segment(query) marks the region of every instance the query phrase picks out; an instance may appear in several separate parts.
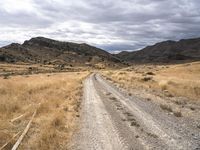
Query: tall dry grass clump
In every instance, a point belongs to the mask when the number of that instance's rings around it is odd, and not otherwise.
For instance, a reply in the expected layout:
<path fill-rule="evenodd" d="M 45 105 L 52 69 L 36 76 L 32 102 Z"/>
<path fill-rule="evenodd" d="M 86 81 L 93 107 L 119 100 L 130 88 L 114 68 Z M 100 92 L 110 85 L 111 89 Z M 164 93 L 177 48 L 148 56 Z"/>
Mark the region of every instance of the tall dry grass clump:
<path fill-rule="evenodd" d="M 168 83 L 169 82 L 165 80 L 161 80 L 158 84 L 161 89 L 163 90 L 167 90 Z"/>

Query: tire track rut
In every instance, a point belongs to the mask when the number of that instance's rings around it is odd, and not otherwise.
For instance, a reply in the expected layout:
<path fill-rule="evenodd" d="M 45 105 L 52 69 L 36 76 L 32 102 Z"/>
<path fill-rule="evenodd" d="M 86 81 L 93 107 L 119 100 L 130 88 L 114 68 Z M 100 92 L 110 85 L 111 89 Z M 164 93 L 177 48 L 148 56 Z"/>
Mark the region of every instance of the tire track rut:
<path fill-rule="evenodd" d="M 93 76 L 92 74 L 85 82 L 84 85 L 84 94 L 82 110 L 82 116 L 80 124 L 80 130 L 77 134 L 74 141 L 75 141 L 71 147 L 71 149 L 84 150 L 113 150 L 111 149 L 116 150 L 126 149 L 126 147 L 116 131 L 110 116 L 107 112 L 103 103 L 100 97 L 97 93 L 95 87 L 94 89 Z"/>

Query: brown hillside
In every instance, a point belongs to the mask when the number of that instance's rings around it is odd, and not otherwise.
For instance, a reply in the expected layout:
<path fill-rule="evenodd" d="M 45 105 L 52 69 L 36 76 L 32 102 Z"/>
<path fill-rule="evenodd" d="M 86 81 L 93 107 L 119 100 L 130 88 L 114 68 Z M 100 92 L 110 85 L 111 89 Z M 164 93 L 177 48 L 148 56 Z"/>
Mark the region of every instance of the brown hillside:
<path fill-rule="evenodd" d="M 0 61 L 3 62 L 7 62 L 11 63 L 18 62 L 41 63 L 50 63 L 57 62 L 68 63 L 78 65 L 83 65 L 87 64 L 88 65 L 92 64 L 92 65 L 96 64 L 101 63 L 108 65 L 113 65 L 116 63 L 120 63 L 120 60 L 114 56 L 113 56 L 109 53 L 103 50 L 89 45 L 84 43 L 85 44 L 79 44 L 68 42 L 63 42 L 50 39 L 42 37 L 36 37 L 24 42 L 23 44 L 19 44 L 15 43 L 9 45 L 2 48 L 0 48 Z"/>
<path fill-rule="evenodd" d="M 157 63 L 155 62 L 161 63 L 159 62 L 166 63 L 171 63 L 175 62 L 175 63 L 179 62 L 190 61 L 195 61 L 200 60 L 200 38 L 195 38 L 197 39 L 187 39 L 181 40 L 177 42 L 173 41 L 166 41 L 158 43 L 152 46 L 148 46 L 145 48 L 141 50 L 132 52 L 122 52 L 116 55 L 117 57 L 125 61 L 131 62 L 135 62 L 146 63 L 152 62 Z"/>

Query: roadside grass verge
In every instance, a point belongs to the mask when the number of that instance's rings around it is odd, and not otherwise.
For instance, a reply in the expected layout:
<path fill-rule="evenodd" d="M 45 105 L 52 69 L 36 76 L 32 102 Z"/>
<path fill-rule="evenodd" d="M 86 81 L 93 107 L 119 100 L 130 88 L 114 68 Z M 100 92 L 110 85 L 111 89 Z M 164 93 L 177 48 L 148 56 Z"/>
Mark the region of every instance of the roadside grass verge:
<path fill-rule="evenodd" d="M 40 149 L 44 150 L 55 149 L 67 149 L 67 145 L 76 128 L 78 119 L 82 93 L 82 82 L 84 78 L 88 75 L 88 72 L 71 72 L 67 73 L 47 74 L 29 75 L 31 76 L 16 76 L 6 79 L 0 76 L 0 143 L 0 147 L 12 138 L 15 134 L 24 129 L 30 119 L 31 115 L 40 103 L 40 106 L 34 119 L 30 129 L 19 148 L 20 149 Z M 23 117 L 19 117 L 18 121 L 11 122 L 12 118 L 16 118 L 23 114 L 27 114 Z M 5 149 L 10 149 L 13 144 L 15 140 L 14 139 Z"/>
<path fill-rule="evenodd" d="M 102 72 L 104 76 L 105 76 L 116 83 L 117 83 L 121 86 L 128 89 L 138 89 L 142 88 L 155 90 L 159 90 L 164 92 L 171 97 L 175 96 L 179 96 L 186 97 L 192 100 L 199 100 L 200 94 L 200 62 L 193 62 L 195 63 L 190 63 L 175 65 L 134 65 L 131 67 L 119 70 L 109 70 Z"/>

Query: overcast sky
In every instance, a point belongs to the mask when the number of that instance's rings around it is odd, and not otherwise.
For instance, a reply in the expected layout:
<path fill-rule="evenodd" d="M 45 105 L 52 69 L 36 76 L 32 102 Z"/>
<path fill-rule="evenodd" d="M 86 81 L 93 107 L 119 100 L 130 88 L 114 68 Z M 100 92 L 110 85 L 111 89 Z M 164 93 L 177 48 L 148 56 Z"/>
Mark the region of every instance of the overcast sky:
<path fill-rule="evenodd" d="M 111 51 L 132 50 L 136 50 L 163 40 L 178 40 L 184 38 L 200 37 L 200 0 L 0 0 L 0 46 L 2 46 L 14 42 L 22 43 L 23 41 L 32 37 L 42 36 L 64 41 L 71 41 L 80 43 L 84 42 Z"/>

